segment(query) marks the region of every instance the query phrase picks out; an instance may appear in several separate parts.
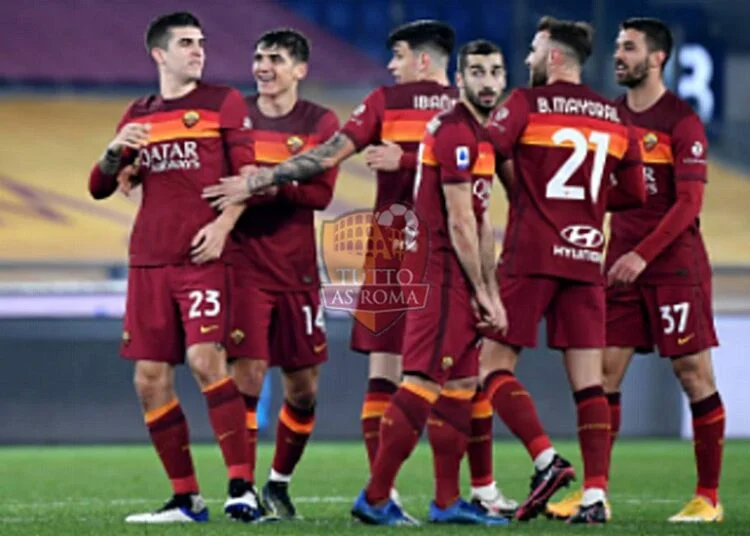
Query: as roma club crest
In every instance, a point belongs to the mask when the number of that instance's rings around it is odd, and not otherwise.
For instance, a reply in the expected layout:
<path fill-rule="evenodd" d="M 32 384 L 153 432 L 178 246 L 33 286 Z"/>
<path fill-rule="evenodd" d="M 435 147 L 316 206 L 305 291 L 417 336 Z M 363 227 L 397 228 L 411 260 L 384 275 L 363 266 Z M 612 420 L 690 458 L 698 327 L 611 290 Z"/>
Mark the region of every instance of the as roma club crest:
<path fill-rule="evenodd" d="M 200 118 L 200 114 L 195 110 L 191 110 L 184 113 L 182 119 L 183 123 L 187 128 L 191 128 L 199 122 Z"/>
<path fill-rule="evenodd" d="M 286 141 L 286 146 L 291 154 L 295 154 L 299 152 L 303 147 L 305 143 L 303 139 L 296 135 L 289 137 Z"/>
<path fill-rule="evenodd" d="M 649 132 L 643 136 L 643 146 L 646 151 L 651 151 L 656 146 L 658 142 L 658 138 L 656 134 L 652 132 Z"/>

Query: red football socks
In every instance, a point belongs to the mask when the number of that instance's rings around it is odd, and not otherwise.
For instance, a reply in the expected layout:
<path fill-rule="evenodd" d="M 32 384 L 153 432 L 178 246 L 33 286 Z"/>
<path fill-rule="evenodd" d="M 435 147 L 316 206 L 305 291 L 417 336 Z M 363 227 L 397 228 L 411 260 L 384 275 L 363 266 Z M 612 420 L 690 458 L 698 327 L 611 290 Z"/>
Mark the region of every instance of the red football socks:
<path fill-rule="evenodd" d="M 694 438 L 693 439 L 698 481 L 695 493 L 710 500 L 714 505 L 718 505 L 718 491 L 723 451 L 723 445 L 725 426 L 725 411 L 720 395 L 716 392 L 708 397 L 691 404 L 691 408 Z"/>
<path fill-rule="evenodd" d="M 372 468 L 377 452 L 379 442 L 380 428 L 381 420 L 384 414 L 393 394 L 397 390 L 398 386 L 386 379 L 382 378 L 373 378 L 368 381 L 368 387 L 363 403 L 361 415 L 361 424 L 362 434 L 366 448 L 370 468 Z"/>
<path fill-rule="evenodd" d="M 257 460 L 257 440 L 258 434 L 257 411 L 257 407 L 259 400 L 258 396 L 246 395 L 243 394 L 245 409 L 245 424 L 247 436 L 247 443 L 248 459 L 250 474 L 250 482 L 254 483 L 255 479 L 254 477 Z"/>
<path fill-rule="evenodd" d="M 466 450 L 471 432 L 471 400 L 474 395 L 472 391 L 456 391 L 444 389 L 434 405 L 427 421 L 428 437 L 432 449 L 435 480 L 435 503 L 439 508 L 444 509 L 453 504 L 460 496 L 460 488 L 459 481 L 461 460 Z"/>
<path fill-rule="evenodd" d="M 399 469 L 415 448 L 437 395 L 421 387 L 410 384 L 402 384 L 393 396 L 381 420 L 380 443 L 371 472 L 371 477 L 365 492 L 367 501 L 373 505 L 380 504 L 388 498 Z"/>
<path fill-rule="evenodd" d="M 483 390 L 478 389 L 472 399 L 471 414 L 471 434 L 467 450 L 472 487 L 482 487 L 494 483 L 493 466 L 493 440 L 492 433 L 494 412 L 489 400 Z"/>
<path fill-rule="evenodd" d="M 272 465 L 273 470 L 280 475 L 291 476 L 304 451 L 306 445 L 314 427 L 315 417 L 315 407 L 304 409 L 293 406 L 285 399 L 279 414 L 277 429 L 275 449 Z"/>
<path fill-rule="evenodd" d="M 609 481 L 609 477 L 613 447 L 619 433 L 621 422 L 621 393 L 619 392 L 606 393 L 606 395 L 609 408 L 610 420 L 610 435 L 609 454 L 607 462 L 607 469 L 606 473 L 607 477 L 607 481 Z"/>
<path fill-rule="evenodd" d="M 585 388 L 574 393 L 574 397 L 577 411 L 578 435 L 584 468 L 584 489 L 597 488 L 603 490 L 607 490 L 607 473 L 610 443 L 609 407 L 602 387 L 598 385 Z"/>
<path fill-rule="evenodd" d="M 232 378 L 227 377 L 203 389 L 203 393 L 208 407 L 209 419 L 224 459 L 230 479 L 244 479 L 250 481 L 251 477 L 248 459 L 246 420 L 246 412 L 242 397 Z"/>
<path fill-rule="evenodd" d="M 492 373 L 485 379 L 484 390 L 498 415 L 510 430 L 524 445 L 533 461 L 544 451 L 552 447 L 551 441 L 544 431 L 536 410 L 533 400 L 528 392 L 518 380 L 511 371 L 499 370 Z"/>
<path fill-rule="evenodd" d="M 189 434 L 187 422 L 177 399 L 175 399 L 166 405 L 146 413 L 145 419 L 152 442 L 159 456 L 172 485 L 174 494 L 198 493 L 198 487 L 189 446 Z"/>

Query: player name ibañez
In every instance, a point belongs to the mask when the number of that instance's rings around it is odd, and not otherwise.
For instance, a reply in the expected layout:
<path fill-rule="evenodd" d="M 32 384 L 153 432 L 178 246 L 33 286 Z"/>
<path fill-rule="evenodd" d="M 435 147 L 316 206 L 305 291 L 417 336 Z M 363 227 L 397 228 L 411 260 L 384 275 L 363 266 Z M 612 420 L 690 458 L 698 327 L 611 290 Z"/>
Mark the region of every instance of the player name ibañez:
<path fill-rule="evenodd" d="M 621 123 L 616 107 L 587 99 L 562 97 L 552 97 L 551 102 L 549 98 L 545 97 L 537 97 L 537 109 L 539 113 L 552 113 L 574 115 L 584 115 L 616 123 Z"/>
<path fill-rule="evenodd" d="M 417 110 L 446 110 L 452 107 L 456 103 L 455 99 L 447 95 L 413 95 L 413 108 Z"/>
<path fill-rule="evenodd" d="M 195 170 L 200 169 L 200 160 L 197 151 L 197 142 L 193 141 L 177 141 L 155 144 L 145 149 L 141 149 L 139 154 L 142 167 L 143 166 L 150 169 L 152 173 L 156 173 L 173 170 Z"/>

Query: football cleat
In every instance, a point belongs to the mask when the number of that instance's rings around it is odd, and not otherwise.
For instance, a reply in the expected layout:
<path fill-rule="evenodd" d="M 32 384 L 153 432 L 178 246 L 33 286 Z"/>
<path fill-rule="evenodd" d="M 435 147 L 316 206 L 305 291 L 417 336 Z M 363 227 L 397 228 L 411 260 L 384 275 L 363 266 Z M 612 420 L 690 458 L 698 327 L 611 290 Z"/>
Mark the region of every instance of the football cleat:
<path fill-rule="evenodd" d="M 428 516 L 429 523 L 446 524 L 476 525 L 491 526 L 507 526 L 510 522 L 507 518 L 487 513 L 484 508 L 477 506 L 459 498 L 450 506 L 444 509 L 439 508 L 434 501 L 430 504 Z"/>
<path fill-rule="evenodd" d="M 578 489 L 567 494 L 559 501 L 552 503 L 548 503 L 545 510 L 545 515 L 550 519 L 565 520 L 571 517 L 577 513 L 580 506 L 583 495 L 583 489 Z"/>
<path fill-rule="evenodd" d="M 176 494 L 161 508 L 154 512 L 129 515 L 125 520 L 126 523 L 144 523 L 148 524 L 204 522 L 208 521 L 209 515 L 208 510 L 201 495 L 197 494 Z"/>
<path fill-rule="evenodd" d="M 390 498 L 383 506 L 377 507 L 368 503 L 366 497 L 365 492 L 363 489 L 355 501 L 351 511 L 352 516 L 366 524 L 374 525 L 397 526 L 419 526 L 418 522 L 404 513 L 402 509 Z"/>
<path fill-rule="evenodd" d="M 700 496 L 694 496 L 685 506 L 682 510 L 667 520 L 672 523 L 718 523 L 724 521 L 724 514 L 723 507 L 719 504 L 713 506 L 707 498 Z"/>
<path fill-rule="evenodd" d="M 224 505 L 224 512 L 230 518 L 238 521 L 247 522 L 254 522 L 264 515 L 265 512 L 261 504 L 256 490 L 253 484 L 242 479 L 232 479 L 229 483 L 229 496 Z"/>
<path fill-rule="evenodd" d="M 605 524 L 608 520 L 607 512 L 604 501 L 598 501 L 590 505 L 586 506 L 581 505 L 575 514 L 570 517 L 566 522 L 568 524 Z"/>
<path fill-rule="evenodd" d="M 520 505 L 515 515 L 516 519 L 520 521 L 526 521 L 532 519 L 544 510 L 549 499 L 554 493 L 563 487 L 568 486 L 571 481 L 575 479 L 575 472 L 571 464 L 556 453 L 553 460 L 545 469 L 535 471 L 531 478 L 530 493 L 526 500 Z"/>
<path fill-rule="evenodd" d="M 548 503 L 546 507 L 545 514 L 548 519 L 563 520 L 567 520 L 578 512 L 583 496 L 583 490 L 581 489 L 571 492 L 564 496 L 562 500 L 554 503 Z M 604 502 L 607 521 L 611 521 L 612 515 L 611 506 L 608 500 Z"/>
<path fill-rule="evenodd" d="M 268 481 L 263 488 L 261 493 L 263 505 L 268 515 L 281 520 L 285 520 L 298 519 L 296 509 L 289 496 L 288 490 L 289 486 L 288 482 L 272 481 Z"/>
<path fill-rule="evenodd" d="M 491 492 L 482 494 L 472 491 L 471 499 L 471 503 L 480 508 L 488 514 L 498 516 L 509 517 L 513 517 L 518 507 L 517 501 L 505 497 L 501 490 L 494 485 Z"/>

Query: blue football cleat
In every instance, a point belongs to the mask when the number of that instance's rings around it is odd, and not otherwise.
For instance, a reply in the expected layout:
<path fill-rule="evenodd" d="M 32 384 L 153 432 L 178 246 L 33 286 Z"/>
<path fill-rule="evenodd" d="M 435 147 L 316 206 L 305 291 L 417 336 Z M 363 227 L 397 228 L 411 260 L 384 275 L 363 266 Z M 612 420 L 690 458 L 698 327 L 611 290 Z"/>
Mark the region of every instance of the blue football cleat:
<path fill-rule="evenodd" d="M 392 526 L 419 526 L 418 522 L 403 512 L 403 511 L 394 501 L 390 499 L 381 507 L 376 507 L 369 504 L 366 498 L 364 489 L 362 490 L 356 500 L 352 508 L 351 513 L 354 517 L 366 524 Z"/>
<path fill-rule="evenodd" d="M 477 506 L 459 498 L 450 506 L 444 509 L 439 508 L 433 500 L 430 505 L 428 519 L 430 523 L 453 524 L 479 525 L 490 526 L 507 526 L 511 522 L 506 518 L 489 514 Z"/>

